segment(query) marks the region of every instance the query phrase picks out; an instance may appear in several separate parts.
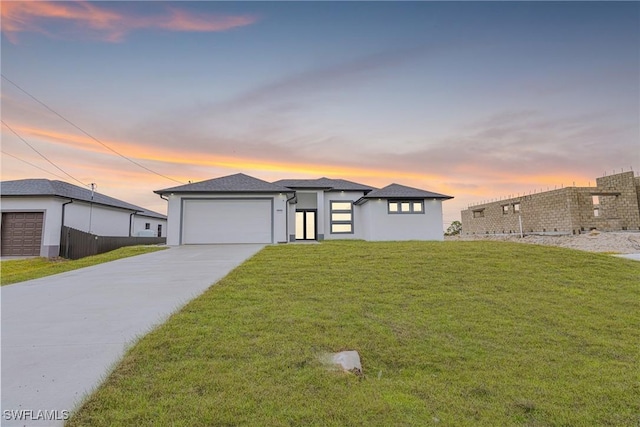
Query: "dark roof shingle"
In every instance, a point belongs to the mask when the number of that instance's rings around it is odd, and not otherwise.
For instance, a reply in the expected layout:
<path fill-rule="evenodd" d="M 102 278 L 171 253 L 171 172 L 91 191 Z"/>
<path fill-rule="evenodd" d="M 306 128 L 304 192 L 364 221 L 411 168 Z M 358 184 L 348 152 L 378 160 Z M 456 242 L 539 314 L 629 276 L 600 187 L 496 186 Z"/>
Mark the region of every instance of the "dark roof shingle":
<path fill-rule="evenodd" d="M 413 198 L 445 199 L 451 199 L 454 197 L 441 194 L 419 189 L 405 186 L 393 183 L 381 189 L 372 191 L 365 196 L 365 198 L 381 198 L 390 199 Z"/>
<path fill-rule="evenodd" d="M 275 184 L 287 187 L 293 189 L 323 189 L 341 191 L 363 191 L 367 192 L 375 189 L 376 188 L 341 179 L 332 179 L 323 177 L 318 179 L 285 179 L 274 182 Z"/>
<path fill-rule="evenodd" d="M 289 188 L 261 180 L 241 173 L 236 174 L 185 185 L 153 191 L 158 194 L 177 193 L 192 193 L 196 192 L 209 193 L 237 193 L 241 192 L 252 193 L 277 193 L 290 192 Z"/>
<path fill-rule="evenodd" d="M 147 216 L 166 219 L 166 216 L 146 209 L 102 194 L 94 191 L 92 200 L 91 190 L 61 181 L 42 179 L 24 179 L 22 180 L 6 181 L 0 182 L 0 196 L 5 197 L 32 196 L 54 196 L 89 202 L 139 212 Z"/>

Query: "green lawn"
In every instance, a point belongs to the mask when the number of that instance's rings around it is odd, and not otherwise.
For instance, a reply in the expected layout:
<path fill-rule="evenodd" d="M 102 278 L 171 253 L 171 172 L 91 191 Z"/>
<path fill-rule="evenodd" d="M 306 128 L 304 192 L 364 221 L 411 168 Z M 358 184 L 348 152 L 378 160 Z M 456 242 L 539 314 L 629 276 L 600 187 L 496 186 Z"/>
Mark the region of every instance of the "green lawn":
<path fill-rule="evenodd" d="M 131 246 L 122 248 L 105 253 L 76 260 L 68 260 L 61 258 L 50 259 L 41 257 L 17 260 L 8 260 L 0 262 L 0 281 L 2 286 L 24 281 L 43 277 L 64 272 L 132 256 L 156 251 L 166 248 L 158 246 Z"/>
<path fill-rule="evenodd" d="M 184 426 L 257 425 L 264 426 L 333 425 L 422 426 L 427 425 L 636 426 L 640 419 L 640 263 L 609 256 L 549 247 L 500 242 L 415 242 L 397 243 L 327 242 L 317 245 L 287 245 L 267 247 L 168 320 L 133 347 L 100 388 L 71 419 L 69 426 Z M 364 376 L 328 371 L 317 361 L 320 353 L 356 349 L 361 354 Z"/>

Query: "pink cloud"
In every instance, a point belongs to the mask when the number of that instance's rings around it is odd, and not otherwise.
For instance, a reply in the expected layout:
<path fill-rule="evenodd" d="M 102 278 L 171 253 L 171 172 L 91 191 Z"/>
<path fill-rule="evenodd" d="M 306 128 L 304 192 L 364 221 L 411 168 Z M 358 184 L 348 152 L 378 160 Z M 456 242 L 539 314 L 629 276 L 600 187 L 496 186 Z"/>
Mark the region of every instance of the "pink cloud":
<path fill-rule="evenodd" d="M 66 2 L 38 1 L 1 2 L 2 31 L 12 43 L 17 43 L 19 34 L 25 32 L 37 32 L 52 37 L 65 36 L 50 29 L 51 24 L 63 24 L 67 26 L 63 33 L 81 33 L 85 36 L 104 41 L 115 42 L 122 41 L 129 32 L 142 29 L 159 29 L 178 32 L 219 32 L 253 24 L 259 18 L 251 15 L 223 15 L 199 13 L 197 14 L 177 8 L 168 8 L 164 14 L 152 16 L 138 16 L 104 8 L 86 1 Z"/>

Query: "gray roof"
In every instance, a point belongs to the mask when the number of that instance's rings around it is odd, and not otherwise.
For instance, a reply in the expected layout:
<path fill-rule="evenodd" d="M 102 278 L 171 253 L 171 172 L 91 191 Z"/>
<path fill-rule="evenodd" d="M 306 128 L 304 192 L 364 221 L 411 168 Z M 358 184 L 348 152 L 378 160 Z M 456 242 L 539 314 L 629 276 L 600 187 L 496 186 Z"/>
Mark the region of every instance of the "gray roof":
<path fill-rule="evenodd" d="M 274 182 L 274 184 L 281 185 L 293 189 L 322 189 L 340 191 L 361 191 L 368 192 L 376 188 L 341 179 L 332 179 L 324 177 L 316 179 L 285 179 Z"/>
<path fill-rule="evenodd" d="M 239 193 L 243 192 L 250 193 L 280 193 L 291 192 L 291 190 L 283 186 L 271 183 L 240 173 L 236 174 L 199 182 L 155 191 L 154 192 L 158 194 L 177 193 Z"/>
<path fill-rule="evenodd" d="M 138 216 L 142 216 L 154 218 L 163 219 L 167 219 L 167 216 L 153 211 L 142 208 L 141 207 L 142 211 L 136 214 Z"/>
<path fill-rule="evenodd" d="M 365 196 L 365 198 L 378 198 L 393 199 L 414 198 L 418 198 L 422 199 L 426 198 L 433 199 L 451 199 L 454 197 L 441 194 L 405 186 L 393 183 L 381 189 L 372 191 Z"/>
<path fill-rule="evenodd" d="M 147 216 L 166 219 L 166 216 L 126 202 L 95 192 L 94 191 L 92 200 L 91 190 L 67 183 L 62 181 L 42 179 L 25 179 L 21 180 L 7 181 L 0 182 L 0 195 L 3 197 L 23 197 L 46 196 L 59 197 L 82 201 L 91 202 L 102 205 L 124 209 L 137 212 Z"/>

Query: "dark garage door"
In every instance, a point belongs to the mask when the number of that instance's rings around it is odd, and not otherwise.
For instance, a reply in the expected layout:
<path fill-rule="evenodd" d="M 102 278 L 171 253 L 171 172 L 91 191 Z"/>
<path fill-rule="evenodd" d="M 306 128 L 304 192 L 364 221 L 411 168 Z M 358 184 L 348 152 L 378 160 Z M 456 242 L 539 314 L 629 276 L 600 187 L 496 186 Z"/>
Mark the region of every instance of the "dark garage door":
<path fill-rule="evenodd" d="M 39 256 L 40 252 L 42 235 L 43 221 L 43 212 L 4 212 L 2 216 L 1 245 L 1 256 Z"/>

